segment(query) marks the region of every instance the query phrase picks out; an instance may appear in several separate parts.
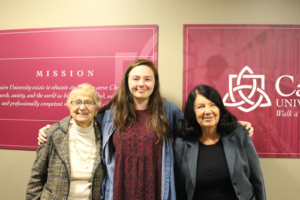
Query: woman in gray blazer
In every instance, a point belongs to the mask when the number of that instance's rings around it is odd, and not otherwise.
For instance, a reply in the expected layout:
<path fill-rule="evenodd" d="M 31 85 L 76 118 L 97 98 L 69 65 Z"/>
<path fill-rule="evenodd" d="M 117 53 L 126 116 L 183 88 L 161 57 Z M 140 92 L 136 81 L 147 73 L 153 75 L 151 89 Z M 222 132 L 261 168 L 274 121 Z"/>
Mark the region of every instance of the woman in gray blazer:
<path fill-rule="evenodd" d="M 266 194 L 262 172 L 257 154 L 252 142 L 244 128 L 238 125 L 236 117 L 227 111 L 223 103 L 220 95 L 214 88 L 204 85 L 199 85 L 192 90 L 188 98 L 185 108 L 184 118 L 179 121 L 177 132 L 178 136 L 175 140 L 174 150 L 175 156 L 175 175 L 177 199 L 181 200 L 186 199 L 234 200 L 238 199 L 243 200 L 266 200 Z"/>
<path fill-rule="evenodd" d="M 99 200 L 101 196 L 101 187 L 105 173 L 105 171 L 102 160 L 102 138 L 99 127 L 95 123 L 94 118 L 101 107 L 101 103 L 97 92 L 92 85 L 85 83 L 75 88 L 71 91 L 67 100 L 67 105 L 70 111 L 70 115 L 52 126 L 46 133 L 49 140 L 38 148 L 36 159 L 33 165 L 31 174 L 26 193 L 26 200 L 73 199 L 86 199 Z"/>

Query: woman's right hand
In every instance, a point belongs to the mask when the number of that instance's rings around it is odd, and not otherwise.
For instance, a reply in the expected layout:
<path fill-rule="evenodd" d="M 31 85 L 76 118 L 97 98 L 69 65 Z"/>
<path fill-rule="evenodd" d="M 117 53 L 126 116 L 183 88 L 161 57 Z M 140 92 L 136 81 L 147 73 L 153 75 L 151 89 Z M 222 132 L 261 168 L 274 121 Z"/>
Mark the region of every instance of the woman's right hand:
<path fill-rule="evenodd" d="M 38 139 L 37 137 L 38 141 L 38 145 L 42 144 L 46 142 L 47 142 L 47 137 L 45 132 L 50 128 L 50 125 L 49 124 L 44 127 L 40 129 L 39 130 Z"/>

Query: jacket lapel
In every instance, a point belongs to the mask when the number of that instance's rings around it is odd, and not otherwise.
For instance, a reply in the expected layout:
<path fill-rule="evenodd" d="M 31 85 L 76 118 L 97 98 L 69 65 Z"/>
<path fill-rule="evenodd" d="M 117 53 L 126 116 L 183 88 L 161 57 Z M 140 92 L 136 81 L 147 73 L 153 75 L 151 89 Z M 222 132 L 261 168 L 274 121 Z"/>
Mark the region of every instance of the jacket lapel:
<path fill-rule="evenodd" d="M 227 163 L 229 170 L 230 177 L 232 178 L 233 176 L 234 169 L 236 156 L 237 150 L 237 146 L 236 141 L 230 136 L 233 134 L 231 134 L 228 136 L 220 137 L 222 138 L 223 146 Z"/>
<path fill-rule="evenodd" d="M 94 126 L 95 131 L 96 147 L 96 157 L 94 163 L 92 174 L 94 174 L 96 172 L 97 168 L 98 164 L 99 165 L 101 161 L 102 144 L 101 143 L 101 134 L 99 129 L 97 125 Z"/>
<path fill-rule="evenodd" d="M 106 118 L 105 116 L 103 117 L 101 126 L 102 134 L 103 138 L 102 141 L 103 149 L 105 149 L 109 141 L 109 139 L 115 130 L 117 128 L 111 126 L 113 123 L 113 114 L 112 110 L 106 110 L 104 115 L 106 115 Z M 104 123 L 104 126 L 102 126 L 103 125 Z"/>
<path fill-rule="evenodd" d="M 70 117 L 65 118 L 59 122 L 59 125 L 61 129 L 61 131 L 58 131 L 54 133 L 53 138 L 53 143 L 61 158 L 66 165 L 69 175 L 69 177 L 71 172 L 69 154 L 69 137 L 68 130 L 70 119 L 72 117 L 68 116 Z"/>
<path fill-rule="evenodd" d="M 187 148 L 186 149 L 186 158 L 185 162 L 189 163 L 188 164 L 190 175 L 191 181 L 194 187 L 192 188 L 195 189 L 196 185 L 196 180 L 197 168 L 198 152 L 199 148 L 199 144 L 198 140 L 188 140 L 186 143 Z M 192 192 L 194 192 L 193 190 Z"/>

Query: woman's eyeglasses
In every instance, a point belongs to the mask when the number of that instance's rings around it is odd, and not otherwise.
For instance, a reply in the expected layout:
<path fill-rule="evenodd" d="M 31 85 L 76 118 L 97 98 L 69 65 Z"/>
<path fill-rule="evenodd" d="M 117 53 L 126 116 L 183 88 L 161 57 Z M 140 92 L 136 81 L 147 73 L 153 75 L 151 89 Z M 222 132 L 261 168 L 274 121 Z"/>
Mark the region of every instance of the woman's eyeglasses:
<path fill-rule="evenodd" d="M 95 102 L 91 101 L 85 101 L 83 102 L 78 100 L 76 101 L 71 101 L 71 104 L 76 107 L 80 107 L 82 104 L 88 107 L 95 105 Z"/>

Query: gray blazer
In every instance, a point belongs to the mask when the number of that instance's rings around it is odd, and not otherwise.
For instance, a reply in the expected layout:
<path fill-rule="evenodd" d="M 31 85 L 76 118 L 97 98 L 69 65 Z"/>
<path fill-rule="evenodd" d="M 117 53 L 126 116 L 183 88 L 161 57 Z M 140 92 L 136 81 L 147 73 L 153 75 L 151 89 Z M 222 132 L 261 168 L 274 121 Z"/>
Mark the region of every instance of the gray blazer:
<path fill-rule="evenodd" d="M 70 186 L 71 168 L 70 164 L 68 146 L 69 136 L 68 129 L 71 116 L 65 118 L 58 123 L 51 126 L 51 127 L 46 133 L 48 139 L 46 143 L 40 145 L 37 151 L 37 155 L 32 170 L 26 193 L 26 199 L 31 200 L 48 199 L 46 200 L 54 199 L 58 200 L 64 199 L 64 200 L 68 199 Z M 92 190 L 91 199 L 96 200 L 100 199 L 101 193 L 101 187 L 104 175 L 104 168 L 102 160 L 102 140 L 100 131 L 97 125 L 95 127 L 96 147 L 96 156 L 92 173 Z"/>
<path fill-rule="evenodd" d="M 258 156 L 252 142 L 244 128 L 238 125 L 238 128 L 232 133 L 226 136 L 221 137 L 232 184 L 237 196 L 241 200 L 266 200 L 266 195 L 263 177 Z M 174 149 L 175 159 L 175 169 L 176 187 L 177 199 L 181 200 L 185 199 L 192 200 L 196 184 L 197 163 L 199 143 L 197 139 L 185 138 L 179 137 L 175 139 Z"/>

